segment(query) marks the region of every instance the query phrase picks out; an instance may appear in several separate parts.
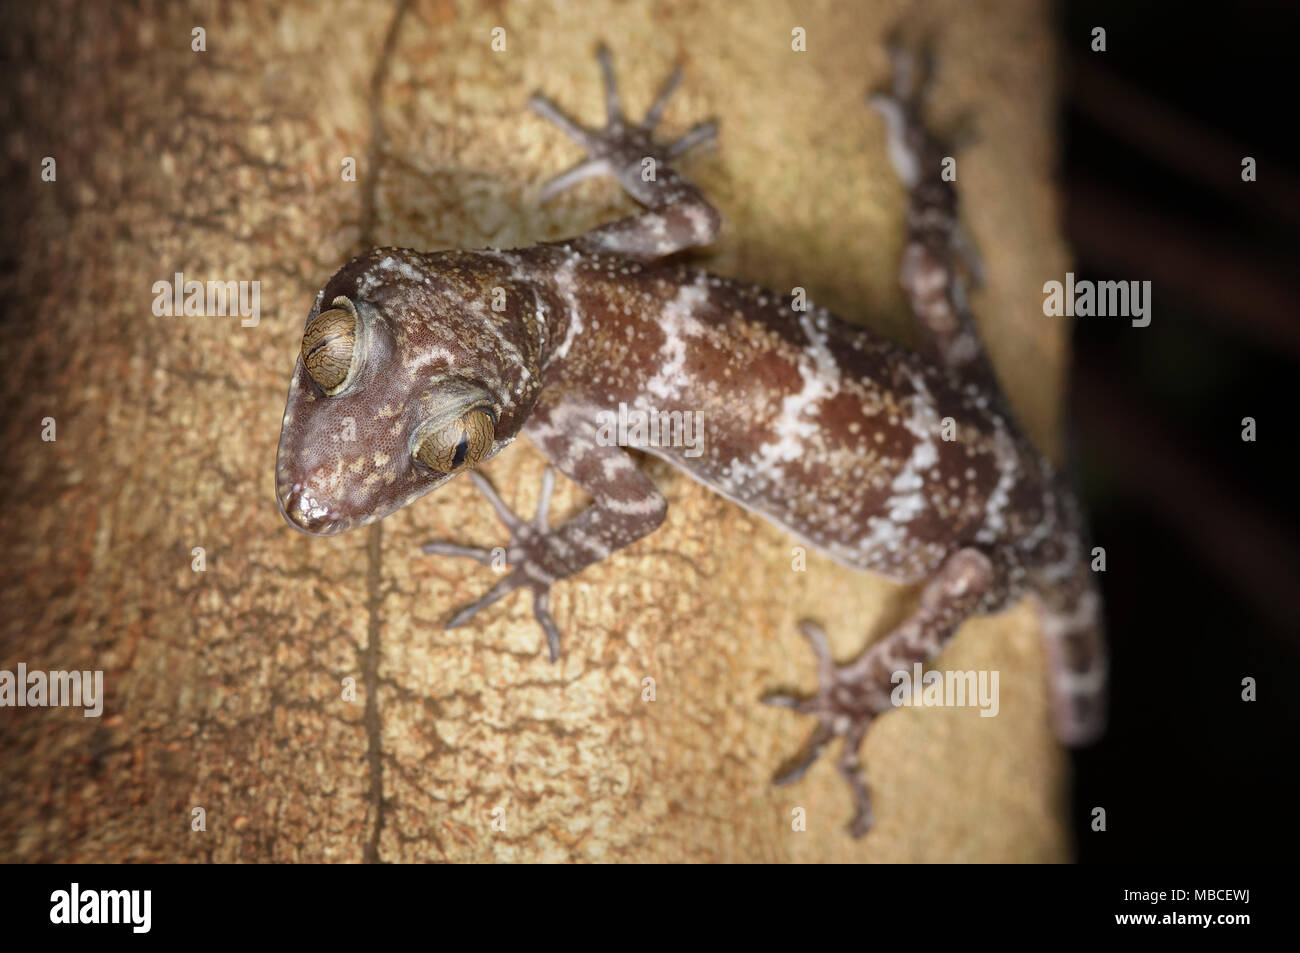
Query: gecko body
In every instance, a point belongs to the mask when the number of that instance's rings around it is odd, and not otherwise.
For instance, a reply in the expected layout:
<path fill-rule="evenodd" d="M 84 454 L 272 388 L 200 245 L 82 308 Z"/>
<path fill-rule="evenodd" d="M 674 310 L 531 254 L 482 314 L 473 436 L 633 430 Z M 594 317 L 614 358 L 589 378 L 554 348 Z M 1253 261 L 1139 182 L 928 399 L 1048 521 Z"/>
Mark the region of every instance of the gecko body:
<path fill-rule="evenodd" d="M 905 53 L 894 51 L 895 89 L 874 99 L 886 122 L 892 159 L 912 198 L 901 279 L 917 319 L 922 351 L 905 349 L 816 307 L 672 261 L 673 253 L 710 243 L 721 224 L 717 211 L 667 163 L 715 131 L 710 123 L 663 147 L 650 134 L 677 77 L 671 79 L 642 123 L 630 123 L 620 109 L 607 55 L 602 51 L 609 119 L 603 131 L 583 128 L 539 96 L 532 105 L 585 146 L 589 157 L 546 187 L 548 195 L 588 175 L 612 174 L 646 209 L 570 240 L 518 249 L 423 253 L 407 249 L 376 249 L 347 264 L 322 288 L 309 315 L 285 413 L 276 471 L 277 498 L 290 525 L 317 536 L 344 532 L 380 519 L 468 471 L 511 532 L 507 573 L 484 597 L 451 617 L 453 627 L 516 589 L 527 589 L 554 659 L 561 637 L 549 609 L 550 586 L 653 532 L 665 518 L 666 502 L 625 449 L 601 438 L 601 416 L 621 406 L 650 413 L 695 413 L 706 423 L 703 453 L 670 446 L 641 447 L 847 566 L 923 587 L 916 611 L 851 663 L 835 664 L 823 633 L 811 622 L 801 628 L 817 656 L 820 688 L 810 699 L 776 694 L 765 699 L 816 718 L 809 744 L 776 781 L 797 780 L 833 738 L 844 739 L 838 765 L 854 797 L 853 834 L 866 833 L 872 812 L 857 753 L 871 719 L 890 709 L 894 673 L 937 655 L 963 620 L 1033 596 L 1042 615 L 1057 732 L 1071 744 L 1094 738 L 1103 724 L 1105 664 L 1098 597 L 1084 560 L 1082 519 L 1068 487 L 1014 425 L 966 308 L 955 260 L 970 252 L 957 224 L 955 193 L 939 177 L 939 149 L 920 121 L 920 100 Z M 553 477 L 548 471 L 538 515 L 526 520 L 511 512 L 475 468 L 522 434 L 593 498 L 592 506 L 555 528 L 545 518 Z M 491 562 L 490 550 L 436 541 L 424 551 Z M 640 176 L 646 156 L 659 164 L 653 182 Z"/>

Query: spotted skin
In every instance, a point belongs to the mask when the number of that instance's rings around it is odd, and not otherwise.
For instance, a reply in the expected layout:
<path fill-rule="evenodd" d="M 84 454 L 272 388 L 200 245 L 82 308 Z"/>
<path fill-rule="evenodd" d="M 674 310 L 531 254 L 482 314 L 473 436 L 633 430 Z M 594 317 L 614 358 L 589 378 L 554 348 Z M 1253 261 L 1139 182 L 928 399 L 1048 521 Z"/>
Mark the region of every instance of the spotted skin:
<path fill-rule="evenodd" d="M 1016 428 L 965 305 L 958 260 L 977 270 L 959 234 L 955 192 L 939 175 L 940 146 L 926 131 L 908 57 L 894 50 L 895 88 L 872 99 L 886 122 L 887 146 L 911 198 L 901 280 L 915 313 L 923 348 L 915 353 L 840 320 L 823 309 L 665 259 L 711 241 L 720 227 L 720 215 L 667 162 L 716 132 L 708 123 L 668 146 L 651 136 L 676 73 L 640 124 L 623 117 L 606 52 L 599 51 L 607 92 L 607 125 L 588 130 L 540 95 L 531 106 L 582 145 L 588 157 L 545 187 L 548 195 L 590 175 L 613 175 L 646 209 L 568 241 L 517 249 L 426 253 L 377 248 L 343 267 L 318 294 L 307 323 L 342 296 L 355 305 L 364 351 L 354 383 L 328 398 L 299 361 L 290 388 L 277 461 L 277 497 L 289 524 L 312 535 L 338 534 L 382 518 L 455 477 L 420 464 L 413 449 L 430 422 L 479 408 L 494 421 L 489 458 L 523 433 L 594 502 L 558 528 L 546 522 L 554 473 L 547 470 L 539 512 L 528 520 L 512 513 L 483 476 L 469 471 L 509 531 L 508 572 L 486 595 L 450 618 L 455 627 L 516 590 L 527 590 L 553 659 L 560 652 L 560 631 L 549 610 L 550 587 L 655 531 L 666 515 L 666 502 L 626 450 L 601 439 L 601 414 L 619 409 L 698 413 L 707 424 L 702 454 L 683 447 L 642 447 L 847 566 L 922 587 L 916 611 L 850 663 L 834 663 L 820 628 L 802 626 L 818 660 L 819 690 L 809 699 L 777 694 L 765 699 L 816 719 L 806 748 L 776 780 L 786 784 L 801 776 L 833 739 L 843 740 L 838 765 L 855 803 L 850 832 L 862 836 L 873 814 L 857 751 L 872 719 L 889 710 L 894 673 L 937 656 L 964 619 L 1031 597 L 1041 612 L 1058 734 L 1069 743 L 1088 742 L 1104 725 L 1105 654 L 1096 589 L 1085 562 L 1081 513 L 1069 488 Z M 492 551 L 436 540 L 424 552 L 492 562 Z"/>

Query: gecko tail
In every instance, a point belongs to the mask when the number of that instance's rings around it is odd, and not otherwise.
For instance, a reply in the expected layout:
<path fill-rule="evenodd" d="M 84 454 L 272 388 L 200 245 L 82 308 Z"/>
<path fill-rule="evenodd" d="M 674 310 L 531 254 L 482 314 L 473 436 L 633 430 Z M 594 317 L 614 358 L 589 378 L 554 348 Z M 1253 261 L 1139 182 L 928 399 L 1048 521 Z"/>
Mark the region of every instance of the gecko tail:
<path fill-rule="evenodd" d="M 1100 596 L 1087 566 L 1081 566 L 1075 578 L 1049 596 L 1040 596 L 1040 614 L 1047 662 L 1053 722 L 1057 736 L 1064 744 L 1074 747 L 1090 744 L 1103 734 L 1107 723 L 1108 687 L 1108 656 Z"/>

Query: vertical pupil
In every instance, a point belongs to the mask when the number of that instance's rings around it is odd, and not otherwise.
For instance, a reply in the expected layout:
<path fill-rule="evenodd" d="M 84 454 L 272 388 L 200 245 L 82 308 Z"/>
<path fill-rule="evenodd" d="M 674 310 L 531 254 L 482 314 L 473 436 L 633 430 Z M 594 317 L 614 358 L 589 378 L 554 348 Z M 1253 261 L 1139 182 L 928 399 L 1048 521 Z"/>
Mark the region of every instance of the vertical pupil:
<path fill-rule="evenodd" d="M 453 468 L 459 467 L 465 461 L 468 451 L 468 434 L 463 429 L 461 438 L 454 453 L 452 463 Z"/>
<path fill-rule="evenodd" d="M 332 348 L 337 351 L 340 348 L 347 346 L 347 342 L 342 340 L 340 334 L 329 334 L 321 338 L 306 354 L 308 358 L 312 357 L 324 349 L 328 348 Z M 335 341 L 341 342 L 336 348 Z"/>

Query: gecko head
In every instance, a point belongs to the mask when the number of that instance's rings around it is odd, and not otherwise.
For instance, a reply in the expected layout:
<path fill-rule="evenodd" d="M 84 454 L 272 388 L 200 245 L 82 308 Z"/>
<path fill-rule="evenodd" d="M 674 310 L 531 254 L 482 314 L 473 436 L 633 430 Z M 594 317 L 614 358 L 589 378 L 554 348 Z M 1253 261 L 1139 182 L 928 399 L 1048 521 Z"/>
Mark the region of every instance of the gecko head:
<path fill-rule="evenodd" d="M 276 463 L 276 492 L 282 516 L 296 529 L 312 535 L 336 535 L 381 519 L 493 456 L 513 440 L 537 394 L 520 381 L 534 375 L 512 366 L 509 355 L 520 353 L 506 321 L 484 316 L 466 282 L 473 269 L 458 273 L 447 255 L 423 255 L 403 250 L 379 249 L 348 264 L 324 286 L 307 318 L 287 399 Z"/>

